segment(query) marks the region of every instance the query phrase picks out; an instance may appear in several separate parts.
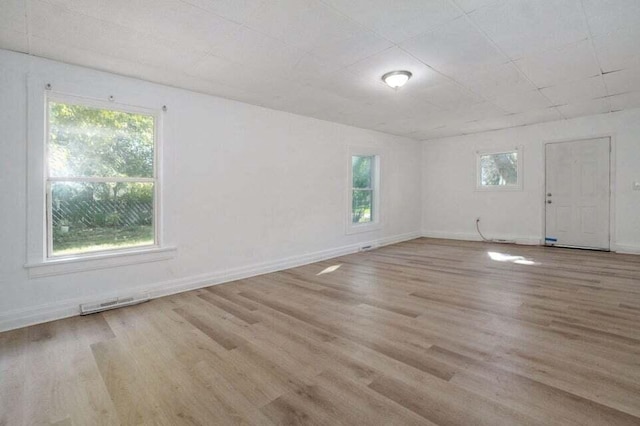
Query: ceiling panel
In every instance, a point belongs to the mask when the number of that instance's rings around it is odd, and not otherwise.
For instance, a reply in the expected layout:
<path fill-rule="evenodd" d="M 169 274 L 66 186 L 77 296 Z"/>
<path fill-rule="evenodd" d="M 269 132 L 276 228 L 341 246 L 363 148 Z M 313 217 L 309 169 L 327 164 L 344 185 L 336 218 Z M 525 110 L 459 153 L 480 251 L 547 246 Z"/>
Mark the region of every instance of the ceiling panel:
<path fill-rule="evenodd" d="M 213 55 L 205 55 L 197 60 L 189 69 L 184 71 L 189 75 L 205 79 L 214 80 L 219 80 L 226 77 L 230 79 L 234 79 L 237 83 L 239 80 L 233 72 L 233 68 L 237 65 L 227 59 Z M 260 71 L 255 71 L 257 75 Z"/>
<path fill-rule="evenodd" d="M 563 118 L 559 111 L 555 108 L 545 108 L 543 109 L 533 110 L 508 116 L 509 123 L 509 127 L 514 126 L 530 125 L 545 122 L 559 120 Z"/>
<path fill-rule="evenodd" d="M 582 0 L 590 29 L 593 36 L 604 35 L 621 29 L 630 28 L 637 28 L 640 17 L 640 1 L 636 0 Z"/>
<path fill-rule="evenodd" d="M 183 1 L 224 18 L 239 23 L 244 23 L 259 10 L 259 8 L 268 0 L 181 0 Z"/>
<path fill-rule="evenodd" d="M 542 88 L 541 92 L 556 105 L 561 105 L 604 97 L 607 93 L 605 87 L 603 79 L 599 76 L 567 82 L 554 86 Z"/>
<path fill-rule="evenodd" d="M 640 1 L 632 0 L 340 0 L 13 0 L 0 0 L 0 47 L 313 117 L 423 139 L 523 125 L 640 106 Z M 403 89 L 393 90 L 380 81 L 384 73 L 400 69 L 411 70 L 413 77 Z"/>
<path fill-rule="evenodd" d="M 593 38 L 594 47 L 603 72 L 609 72 L 623 69 L 640 67 L 640 43 L 637 41 L 640 40 L 640 24 L 635 27 L 614 32 L 602 36 L 598 36 Z"/>
<path fill-rule="evenodd" d="M 0 49 L 4 49 L 11 50 L 19 52 L 28 52 L 28 42 L 26 33 L 0 28 Z"/>
<path fill-rule="evenodd" d="M 422 35 L 415 37 L 401 44 L 402 48 L 418 58 L 423 62 L 444 73 L 457 69 L 504 63 L 509 59 L 498 50 L 477 30 L 469 24 L 466 18 L 459 18 Z"/>
<path fill-rule="evenodd" d="M 540 88 L 555 85 L 567 81 L 596 76 L 600 74 L 600 69 L 591 44 L 591 40 L 585 40 L 574 44 L 568 45 L 542 53 L 525 57 L 516 61 L 516 65 L 521 69 L 528 78 Z"/>
<path fill-rule="evenodd" d="M 303 50 L 284 43 L 284 42 L 259 33 L 249 28 L 242 28 L 228 38 L 226 42 L 212 49 L 213 54 L 221 57 L 238 64 L 243 64 L 254 68 L 267 70 L 274 72 L 287 73 L 292 70 L 305 54 Z"/>
<path fill-rule="evenodd" d="M 309 50 L 336 43 L 350 38 L 365 31 L 362 27 L 348 18 L 319 2 L 312 0 L 273 0 L 264 3 L 262 7 L 252 16 L 247 20 L 246 25 L 251 28 L 270 36 L 281 40 L 293 46 Z"/>
<path fill-rule="evenodd" d="M 416 90 L 416 96 L 444 110 L 455 109 L 461 106 L 482 102 L 483 99 L 464 88 L 452 82 L 445 81 L 439 84 L 429 86 Z"/>
<path fill-rule="evenodd" d="M 324 120 L 337 122 L 346 124 L 350 124 L 350 117 L 358 115 L 363 108 L 364 105 L 368 105 L 367 103 L 357 100 L 353 100 L 345 97 L 339 104 L 333 108 L 327 109 L 314 113 L 313 117 Z"/>
<path fill-rule="evenodd" d="M 435 129 L 430 130 L 426 130 L 413 133 L 413 137 L 417 139 L 424 140 L 436 139 L 440 138 L 444 138 L 463 134 L 457 126 L 442 126 Z"/>
<path fill-rule="evenodd" d="M 335 70 L 348 66 L 368 57 L 388 49 L 394 44 L 370 31 L 362 31 L 356 33 L 348 38 L 337 41 L 325 41 L 308 50 L 310 54 L 318 59 L 322 63 Z"/>
<path fill-rule="evenodd" d="M 80 14 L 40 1 L 32 1 L 31 34 L 32 44 L 36 45 L 39 39 L 50 41 L 58 44 L 131 61 L 147 65 L 165 67 L 170 70 L 176 70 L 181 71 L 193 65 L 204 54 L 184 49 L 179 45 L 163 39 L 158 39 L 145 33 L 140 33 L 113 23 L 103 21 Z M 99 63 L 95 65 L 100 67 Z"/>
<path fill-rule="evenodd" d="M 636 69 L 628 69 L 609 73 L 604 75 L 604 80 L 609 94 L 618 94 L 635 91 L 640 91 L 640 68 Z"/>
<path fill-rule="evenodd" d="M 635 92 L 631 92 L 618 95 L 611 96 L 607 98 L 611 106 L 612 111 L 617 111 L 627 109 L 640 107 L 640 91 Z"/>
<path fill-rule="evenodd" d="M 479 103 L 462 105 L 456 108 L 449 110 L 451 113 L 450 117 L 458 122 L 464 123 L 479 120 L 483 120 L 492 117 L 504 115 L 504 111 L 493 104 L 488 102 L 483 102 Z"/>
<path fill-rule="evenodd" d="M 411 37 L 427 31 L 441 24 L 453 20 L 463 13 L 448 0 L 396 0 L 392 1 L 384 0 L 324 0 L 324 2 L 337 10 L 395 43 L 399 43 Z"/>
<path fill-rule="evenodd" d="M 285 95 L 270 100 L 266 105 L 275 109 L 286 110 L 299 114 L 312 116 L 316 113 L 326 110 L 330 110 L 336 108 L 346 100 L 341 96 L 308 86 L 303 86 L 292 90 L 287 90 Z"/>
<path fill-rule="evenodd" d="M 139 78 L 146 78 L 160 83 L 205 93 L 214 92 L 223 97 L 230 97 L 230 91 L 234 91 L 234 99 L 241 91 L 236 88 L 232 88 L 207 80 L 184 74 L 178 71 L 173 71 L 164 67 L 142 64 L 138 62 L 88 51 L 61 44 L 57 42 L 34 37 L 31 44 L 31 50 L 34 55 L 41 56 L 46 55 L 53 59 L 67 63 L 72 63 L 94 68 L 94 64 L 99 63 L 102 70 Z"/>
<path fill-rule="evenodd" d="M 552 106 L 552 103 L 537 90 L 502 95 L 492 100 L 494 104 L 503 110 L 508 113 L 519 113 L 531 110 L 541 109 Z"/>
<path fill-rule="evenodd" d="M 488 131 L 493 129 L 488 121 L 482 120 L 477 120 L 469 122 L 457 124 L 456 126 L 462 134 L 470 134 Z"/>
<path fill-rule="evenodd" d="M 440 108 L 421 99 L 406 95 L 400 95 L 392 93 L 385 97 L 377 100 L 372 103 L 372 107 L 378 111 L 381 111 L 384 117 L 383 122 L 395 121 L 410 118 L 416 123 L 421 119 L 427 119 L 431 117 L 439 116 L 442 112 Z"/>
<path fill-rule="evenodd" d="M 565 118 L 572 118 L 589 115 L 604 113 L 608 113 L 610 110 L 610 105 L 607 99 L 603 98 L 604 99 L 596 99 L 573 103 L 558 107 L 558 108 Z"/>
<path fill-rule="evenodd" d="M 377 79 L 366 78 L 360 75 L 344 70 L 340 70 L 329 74 L 309 83 L 309 85 L 319 88 L 328 92 L 338 94 L 349 99 L 367 102 L 378 100 L 388 95 L 393 90 L 383 84 L 381 80 Z"/>
<path fill-rule="evenodd" d="M 508 0 L 495 5 L 479 9 L 468 15 L 508 55 L 514 60 L 524 56 L 588 38 L 588 30 L 583 18 L 580 0 Z"/>
<path fill-rule="evenodd" d="M 489 99 L 508 94 L 528 91 L 536 89 L 536 86 L 531 83 L 518 69 L 514 64 L 508 63 L 478 67 L 474 68 L 460 67 L 454 70 L 448 70 L 447 75 L 479 95 Z"/>
<path fill-rule="evenodd" d="M 453 0 L 455 4 L 456 4 L 461 8 L 467 13 L 471 12 L 480 8 L 495 5 L 505 0 Z"/>
<path fill-rule="evenodd" d="M 9 30 L 16 32 L 26 33 L 27 26 L 26 25 L 26 15 L 25 0 L 2 0 L 0 4 L 1 9 L 0 18 L 0 29 Z"/>
<path fill-rule="evenodd" d="M 225 43 L 227 37 L 239 29 L 240 25 L 230 21 L 180 0 L 154 0 L 152 5 L 145 1 L 115 0 L 89 0 L 85 1 L 71 0 L 47 0 L 46 2 L 75 13 L 93 18 L 97 21 L 112 23 L 139 33 L 145 33 L 157 39 L 169 40 L 183 49 L 209 51 L 211 47 Z M 43 6 L 32 6 L 35 12 Z"/>

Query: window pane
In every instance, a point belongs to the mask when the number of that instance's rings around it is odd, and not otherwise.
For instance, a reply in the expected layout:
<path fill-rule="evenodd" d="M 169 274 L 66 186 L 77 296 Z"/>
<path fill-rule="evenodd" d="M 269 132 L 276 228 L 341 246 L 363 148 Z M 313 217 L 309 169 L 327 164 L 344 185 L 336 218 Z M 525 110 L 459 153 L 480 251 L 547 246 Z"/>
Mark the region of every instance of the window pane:
<path fill-rule="evenodd" d="M 352 166 L 353 184 L 353 188 L 372 188 L 372 166 L 374 157 L 370 156 L 352 156 Z"/>
<path fill-rule="evenodd" d="M 481 165 L 481 184 L 484 186 L 494 186 L 517 185 L 518 181 L 518 168 L 517 152 L 505 153 L 482 155 L 480 159 Z"/>
<path fill-rule="evenodd" d="M 70 104 L 49 102 L 49 136 L 48 153 L 49 175 L 55 177 L 153 177 L 154 120 L 152 116 Z"/>
<path fill-rule="evenodd" d="M 152 183 L 101 183 L 51 182 L 52 231 L 52 254 L 57 256 L 154 244 L 153 213 L 153 202 L 154 192 Z"/>
<path fill-rule="evenodd" d="M 352 223 L 366 223 L 372 221 L 373 209 L 373 190 L 353 190 L 352 201 Z"/>

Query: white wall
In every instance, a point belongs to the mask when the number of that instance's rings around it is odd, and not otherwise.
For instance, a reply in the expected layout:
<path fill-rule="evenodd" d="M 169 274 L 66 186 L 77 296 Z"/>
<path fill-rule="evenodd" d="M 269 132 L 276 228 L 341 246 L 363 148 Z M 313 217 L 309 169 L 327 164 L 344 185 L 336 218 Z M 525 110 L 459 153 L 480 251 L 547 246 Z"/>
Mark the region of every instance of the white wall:
<path fill-rule="evenodd" d="M 544 187 L 544 142 L 588 138 L 597 136 L 610 135 L 613 141 L 614 185 L 614 229 L 612 249 L 640 253 L 640 191 L 632 191 L 633 181 L 640 181 L 640 109 L 619 112 L 470 135 L 429 141 L 423 144 L 423 212 L 422 223 L 424 235 L 464 239 L 477 239 L 474 219 L 480 215 L 482 231 L 489 237 L 497 238 L 516 239 L 523 243 L 539 243 L 543 237 Z M 524 191 L 485 192 L 475 191 L 476 177 L 475 152 L 478 150 L 524 146 Z"/>
<path fill-rule="evenodd" d="M 364 241 L 386 243 L 420 235 L 420 202 L 415 199 L 421 194 L 420 143 L 406 139 L 331 123 L 28 56 L 0 50 L 0 330 L 77 313 L 78 303 L 141 291 L 159 295 L 293 265 L 356 250 Z M 32 279 L 24 265 L 26 261 L 27 97 L 27 72 L 89 85 L 112 86 L 119 92 L 134 92 L 169 106 L 165 117 L 164 170 L 165 240 L 178 248 L 176 258 L 157 262 Z M 381 197 L 384 224 L 380 231 L 351 235 L 345 235 L 348 145 L 378 147 L 383 154 Z"/>

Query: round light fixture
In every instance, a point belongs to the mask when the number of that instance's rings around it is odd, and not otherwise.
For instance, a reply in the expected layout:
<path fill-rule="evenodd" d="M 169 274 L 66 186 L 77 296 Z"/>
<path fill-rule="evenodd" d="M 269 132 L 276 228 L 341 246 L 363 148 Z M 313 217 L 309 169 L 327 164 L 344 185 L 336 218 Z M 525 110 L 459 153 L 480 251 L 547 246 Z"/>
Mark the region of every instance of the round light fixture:
<path fill-rule="evenodd" d="M 408 71 L 404 70 L 396 71 L 389 72 L 383 75 L 382 79 L 386 84 L 392 88 L 396 89 L 401 87 L 406 84 L 408 80 L 412 77 L 412 73 Z"/>

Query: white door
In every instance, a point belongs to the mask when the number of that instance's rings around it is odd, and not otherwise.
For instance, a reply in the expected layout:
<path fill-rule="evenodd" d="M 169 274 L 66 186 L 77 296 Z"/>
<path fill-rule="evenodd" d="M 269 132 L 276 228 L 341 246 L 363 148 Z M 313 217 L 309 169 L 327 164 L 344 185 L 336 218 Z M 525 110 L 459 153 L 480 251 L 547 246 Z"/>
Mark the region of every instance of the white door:
<path fill-rule="evenodd" d="M 546 230 L 545 241 L 547 245 L 554 245 L 609 250 L 610 214 L 610 138 L 594 139 L 546 144 Z"/>

